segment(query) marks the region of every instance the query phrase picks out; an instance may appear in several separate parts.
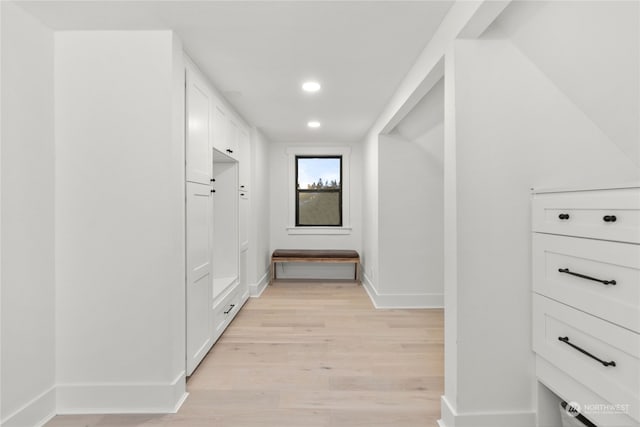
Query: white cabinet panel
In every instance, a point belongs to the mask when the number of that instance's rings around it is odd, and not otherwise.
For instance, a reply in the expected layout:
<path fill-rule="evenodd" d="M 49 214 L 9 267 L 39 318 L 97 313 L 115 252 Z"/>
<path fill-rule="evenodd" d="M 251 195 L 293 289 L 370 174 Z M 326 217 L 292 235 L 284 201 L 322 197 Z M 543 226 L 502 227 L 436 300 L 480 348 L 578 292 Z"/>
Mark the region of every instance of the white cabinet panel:
<path fill-rule="evenodd" d="M 240 246 L 241 250 L 247 250 L 249 243 L 248 222 L 249 224 L 249 200 L 246 192 L 240 192 L 239 210 L 240 216 L 239 220 L 240 224 Z"/>
<path fill-rule="evenodd" d="M 624 242 L 640 243 L 640 188 L 627 188 L 625 189 L 584 191 L 561 193 L 544 193 L 534 195 L 532 215 L 533 223 L 533 231 L 538 232 L 603 239 Z"/>
<path fill-rule="evenodd" d="M 237 160 L 239 152 L 238 148 L 239 128 L 238 124 L 232 113 L 228 110 L 220 100 L 214 99 L 214 106 L 212 112 L 213 140 L 213 148 L 229 157 Z"/>
<path fill-rule="evenodd" d="M 229 130 L 227 113 L 221 104 L 222 103 L 216 102 L 214 106 L 212 124 L 213 122 L 213 148 L 222 153 L 226 153 L 226 149 L 228 148 Z"/>
<path fill-rule="evenodd" d="M 228 125 L 229 136 L 228 134 L 227 148 L 225 149 L 225 153 L 232 157 L 237 159 L 239 154 L 239 146 L 240 130 L 238 124 L 234 118 L 230 116 L 229 120 Z"/>
<path fill-rule="evenodd" d="M 534 233 L 533 238 L 533 287 L 534 291 L 640 333 L 640 245 L 571 237 Z"/>
<path fill-rule="evenodd" d="M 239 174 L 239 191 L 244 192 L 247 197 L 248 195 L 251 172 L 251 154 L 250 135 L 248 129 L 240 128 L 239 149 L 239 161 L 240 165 Z"/>
<path fill-rule="evenodd" d="M 187 375 L 191 374 L 238 311 L 246 297 L 239 287 L 239 194 L 238 171 L 239 141 L 242 131 L 239 120 L 226 106 L 215 90 L 191 62 L 187 60 L 186 79 L 186 130 L 186 261 L 187 265 L 186 280 L 186 365 Z"/>
<path fill-rule="evenodd" d="M 215 180 L 214 186 L 216 191 L 213 197 L 214 202 L 213 223 L 215 239 L 213 246 L 214 272 L 213 297 L 216 298 L 221 294 L 238 279 L 239 238 L 238 223 L 238 193 L 237 189 L 238 165 L 236 161 L 230 162 L 213 162 L 213 172 Z"/>
<path fill-rule="evenodd" d="M 211 287 L 212 279 L 212 211 L 211 188 L 207 185 L 188 182 L 186 186 L 187 195 L 186 206 L 186 253 L 187 275 L 186 294 L 187 354 L 186 358 L 187 370 L 189 376 L 197 366 L 213 344 L 212 338 L 210 306 L 212 299 Z"/>
<path fill-rule="evenodd" d="M 195 71 L 187 69 L 186 98 L 186 177 L 187 181 L 209 184 L 211 176 L 211 145 L 210 140 L 211 134 L 210 123 L 212 96 L 206 84 Z"/>
<path fill-rule="evenodd" d="M 534 315 L 533 348 L 536 353 L 610 402 L 629 405 L 629 416 L 640 421 L 640 335 L 560 303 L 539 295 L 534 295 L 533 307 Z"/>
<path fill-rule="evenodd" d="M 538 380 L 547 386 L 563 400 L 575 402 L 582 407 L 584 415 L 601 427 L 639 426 L 640 416 L 640 246 L 640 187 L 623 186 L 618 188 L 585 190 L 541 191 L 534 193 L 532 203 L 533 348 L 537 355 L 536 373 Z M 558 409 L 557 405 L 540 407 L 539 421 Z M 615 410 L 610 413 L 592 409 L 594 405 Z"/>
<path fill-rule="evenodd" d="M 228 325 L 242 305 L 242 296 L 239 285 L 236 282 L 236 286 L 226 295 L 216 302 L 216 304 L 213 310 L 214 332 L 216 336 L 220 335 Z"/>

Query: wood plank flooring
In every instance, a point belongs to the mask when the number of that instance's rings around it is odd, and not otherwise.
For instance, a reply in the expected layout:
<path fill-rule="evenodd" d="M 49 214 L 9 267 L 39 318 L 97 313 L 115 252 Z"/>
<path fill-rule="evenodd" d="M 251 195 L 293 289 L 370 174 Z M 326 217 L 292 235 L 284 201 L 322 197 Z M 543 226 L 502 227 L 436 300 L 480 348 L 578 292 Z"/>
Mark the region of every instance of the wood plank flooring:
<path fill-rule="evenodd" d="M 436 426 L 440 413 L 440 397 L 443 393 L 443 310 L 375 310 L 363 287 L 351 282 L 304 282 L 279 280 L 265 290 L 260 298 L 250 299 L 187 383 L 189 397 L 176 415 L 118 415 L 56 416 L 46 427 L 164 426 L 187 427 L 335 427 L 367 426 L 406 427 Z"/>

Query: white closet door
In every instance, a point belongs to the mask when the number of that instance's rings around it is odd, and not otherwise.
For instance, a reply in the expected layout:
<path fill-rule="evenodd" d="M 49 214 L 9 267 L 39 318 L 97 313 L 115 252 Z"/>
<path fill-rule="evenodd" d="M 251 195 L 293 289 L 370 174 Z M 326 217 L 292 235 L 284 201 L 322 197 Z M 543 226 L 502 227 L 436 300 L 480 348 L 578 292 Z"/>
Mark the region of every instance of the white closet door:
<path fill-rule="evenodd" d="M 211 314 L 212 292 L 212 230 L 213 226 L 211 186 L 187 182 L 187 190 L 186 213 L 186 253 L 187 273 L 186 306 L 187 318 L 187 355 L 186 359 L 187 375 L 191 374 L 212 346 Z"/>
<path fill-rule="evenodd" d="M 186 181 L 195 182 L 205 184 L 210 184 L 211 174 L 211 138 L 210 125 L 212 98 L 211 93 L 206 85 L 195 72 L 187 69 L 186 106 L 187 129 L 186 148 Z"/>
<path fill-rule="evenodd" d="M 213 127 L 213 137 L 212 146 L 220 152 L 227 154 L 226 150 L 228 147 L 228 122 L 226 113 L 218 102 L 216 102 L 213 108 L 213 115 L 212 119 Z"/>
<path fill-rule="evenodd" d="M 239 146 L 240 130 L 238 125 L 234 118 L 230 118 L 228 124 L 228 133 L 229 131 L 228 139 L 228 147 L 225 151 L 228 155 L 234 158 L 238 159 L 239 155 Z"/>

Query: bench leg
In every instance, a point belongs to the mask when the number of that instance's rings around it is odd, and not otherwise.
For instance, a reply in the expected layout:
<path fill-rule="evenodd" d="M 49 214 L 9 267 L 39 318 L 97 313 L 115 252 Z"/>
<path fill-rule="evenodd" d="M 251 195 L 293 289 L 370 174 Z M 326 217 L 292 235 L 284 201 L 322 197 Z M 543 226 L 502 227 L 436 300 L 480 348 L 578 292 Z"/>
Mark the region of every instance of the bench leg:
<path fill-rule="evenodd" d="M 271 285 L 275 279 L 276 278 L 275 263 L 276 262 L 272 261 L 271 264 L 270 278 L 269 285 Z"/>

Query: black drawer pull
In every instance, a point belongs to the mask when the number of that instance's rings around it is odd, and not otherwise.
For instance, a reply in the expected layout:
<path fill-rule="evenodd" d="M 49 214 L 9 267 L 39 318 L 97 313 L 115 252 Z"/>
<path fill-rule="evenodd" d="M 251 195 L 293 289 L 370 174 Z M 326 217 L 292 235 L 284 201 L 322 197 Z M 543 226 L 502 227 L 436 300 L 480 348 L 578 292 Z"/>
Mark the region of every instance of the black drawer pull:
<path fill-rule="evenodd" d="M 567 274 L 585 279 L 595 281 L 601 283 L 605 285 L 616 285 L 616 280 L 603 280 L 595 278 L 578 273 L 572 272 L 567 268 L 559 268 L 558 272 Z"/>
<path fill-rule="evenodd" d="M 215 189 L 211 189 L 210 191 L 211 193 L 215 193 L 217 191 Z"/>
<path fill-rule="evenodd" d="M 569 342 L 569 338 L 567 337 L 558 337 L 558 339 L 573 348 L 586 355 L 599 362 L 604 366 L 606 367 L 610 366 L 615 367 L 617 362 L 613 361 L 608 362 L 602 360 L 583 349 Z"/>
<path fill-rule="evenodd" d="M 235 306 L 235 304 L 230 304 L 230 306 L 228 310 L 223 312 L 224 315 L 228 314 L 232 311 Z"/>
<path fill-rule="evenodd" d="M 615 222 L 617 221 L 617 217 L 614 215 L 606 215 L 603 217 L 603 221 L 606 222 Z"/>
<path fill-rule="evenodd" d="M 234 151 L 230 149 L 226 149 L 226 153 L 227 152 L 230 154 L 234 153 L 232 152 Z"/>
<path fill-rule="evenodd" d="M 562 213 L 558 215 L 558 218 L 561 220 L 568 220 L 570 217 L 570 215 L 565 213 Z"/>

